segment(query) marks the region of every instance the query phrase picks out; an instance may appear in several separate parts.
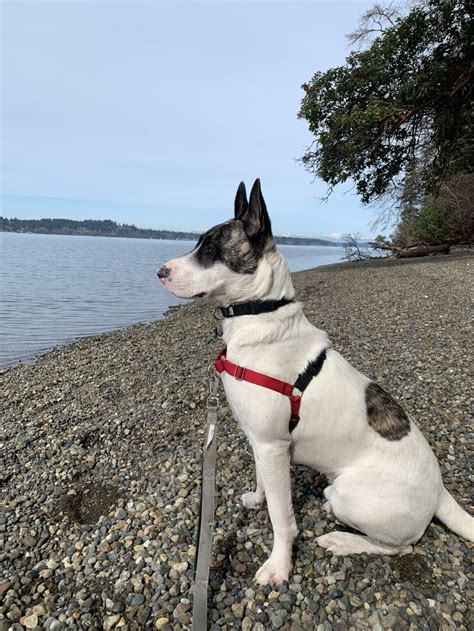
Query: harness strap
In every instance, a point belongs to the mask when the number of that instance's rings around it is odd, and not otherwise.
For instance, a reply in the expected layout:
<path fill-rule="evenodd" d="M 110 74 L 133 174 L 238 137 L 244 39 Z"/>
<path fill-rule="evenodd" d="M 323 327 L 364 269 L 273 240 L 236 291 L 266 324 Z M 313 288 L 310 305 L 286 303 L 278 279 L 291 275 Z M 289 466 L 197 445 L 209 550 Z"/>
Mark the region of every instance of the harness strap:
<path fill-rule="evenodd" d="M 290 399 L 291 413 L 289 424 L 289 429 L 290 433 L 295 429 L 299 421 L 299 412 L 301 404 L 302 395 L 294 394 L 293 391 L 296 387 L 300 392 L 304 392 L 311 379 L 319 373 L 323 365 L 326 358 L 326 348 L 322 351 L 315 361 L 311 362 L 305 370 L 298 377 L 294 385 L 259 372 L 248 369 L 233 363 L 226 358 L 226 346 L 218 354 L 214 361 L 214 365 L 218 373 L 226 372 L 238 380 L 245 381 L 270 389 L 288 397 Z"/>
<path fill-rule="evenodd" d="M 313 378 L 318 375 L 326 359 L 326 349 L 324 349 L 319 355 L 316 359 L 309 363 L 305 370 L 300 374 L 295 382 L 294 387 L 303 392 L 309 384 Z"/>

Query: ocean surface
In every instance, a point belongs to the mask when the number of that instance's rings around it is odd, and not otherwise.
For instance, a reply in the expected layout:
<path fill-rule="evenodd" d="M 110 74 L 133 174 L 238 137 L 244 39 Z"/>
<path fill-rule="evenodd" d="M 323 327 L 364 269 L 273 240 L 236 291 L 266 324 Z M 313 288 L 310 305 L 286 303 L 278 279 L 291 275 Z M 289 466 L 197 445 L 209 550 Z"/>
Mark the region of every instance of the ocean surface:
<path fill-rule="evenodd" d="M 188 302 L 169 294 L 157 280 L 156 269 L 172 258 L 185 253 L 194 247 L 194 242 L 97 237 L 0 233 L 0 369 L 31 360 L 37 355 L 59 345 L 68 343 L 79 338 L 161 318 L 168 307 Z M 278 246 L 293 272 L 339 261 L 344 254 L 342 247 L 294 246 Z"/>

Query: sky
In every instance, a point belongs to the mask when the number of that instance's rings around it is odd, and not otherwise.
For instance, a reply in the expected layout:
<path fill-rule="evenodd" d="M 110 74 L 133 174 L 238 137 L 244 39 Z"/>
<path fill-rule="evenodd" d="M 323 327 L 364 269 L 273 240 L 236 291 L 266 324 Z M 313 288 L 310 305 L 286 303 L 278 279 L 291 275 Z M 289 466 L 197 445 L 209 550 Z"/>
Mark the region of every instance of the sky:
<path fill-rule="evenodd" d="M 349 51 L 345 37 L 372 2 L 347 1 L 315 2 L 149 2 L 100 0 L 85 2 L 63 0 L 59 2 L 1 2 L 1 214 L 8 217 L 31 218 L 109 219 L 142 227 L 200 231 L 231 217 L 237 184 L 244 179 L 249 190 L 255 178 L 260 177 L 275 233 L 313 236 L 352 233 L 373 236 L 374 211 L 363 207 L 349 184 L 337 188 L 327 202 L 320 203 L 327 190 L 325 183 L 314 179 L 297 160 L 312 142 L 306 121 L 296 118 L 303 94 L 301 86 L 317 72 L 342 64 Z"/>

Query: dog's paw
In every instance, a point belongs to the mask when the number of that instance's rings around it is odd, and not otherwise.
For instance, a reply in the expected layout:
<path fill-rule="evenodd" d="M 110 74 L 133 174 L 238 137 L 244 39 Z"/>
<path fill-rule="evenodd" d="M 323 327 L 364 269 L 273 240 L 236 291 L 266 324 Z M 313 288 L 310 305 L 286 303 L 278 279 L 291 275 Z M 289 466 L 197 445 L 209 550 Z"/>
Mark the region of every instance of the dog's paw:
<path fill-rule="evenodd" d="M 241 495 L 241 499 L 243 506 L 248 509 L 257 509 L 261 508 L 264 502 L 264 498 L 259 494 L 255 492 L 247 492 Z"/>
<path fill-rule="evenodd" d="M 332 514 L 332 512 L 329 501 L 325 501 L 322 506 L 322 510 L 329 514 Z"/>
<path fill-rule="evenodd" d="M 289 579 L 289 573 L 292 565 L 275 561 L 270 557 L 257 572 L 255 576 L 255 582 L 260 585 L 272 585 L 277 586 Z"/>
<path fill-rule="evenodd" d="M 335 555 L 342 555 L 351 554 L 352 550 L 347 548 L 347 543 L 339 538 L 337 534 L 328 533 L 324 535 L 317 537 L 316 542 L 317 540 L 318 545 L 326 549 L 331 552 Z"/>
<path fill-rule="evenodd" d="M 373 542 L 366 536 L 337 531 L 332 532 L 317 538 L 317 543 L 322 547 L 330 551 L 335 555 L 347 555 L 364 553 L 373 554 L 395 555 L 401 553 L 405 554 L 411 552 L 412 546 L 402 547 L 393 547 Z"/>

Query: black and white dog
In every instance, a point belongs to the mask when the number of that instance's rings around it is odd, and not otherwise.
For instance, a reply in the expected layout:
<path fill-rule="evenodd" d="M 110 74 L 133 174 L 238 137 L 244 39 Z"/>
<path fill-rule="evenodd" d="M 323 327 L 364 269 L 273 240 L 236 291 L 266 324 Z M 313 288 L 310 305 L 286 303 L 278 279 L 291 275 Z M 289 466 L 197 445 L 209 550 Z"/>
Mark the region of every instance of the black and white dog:
<path fill-rule="evenodd" d="M 257 482 L 256 491 L 243 494 L 242 501 L 247 508 L 259 508 L 266 499 L 274 533 L 272 554 L 255 575 L 259 584 L 279 584 L 290 576 L 292 540 L 298 535 L 291 495 L 290 462 L 305 464 L 325 474 L 331 484 L 325 489 L 326 507 L 341 522 L 365 534 L 354 534 L 337 531 L 318 537 L 317 543 L 335 554 L 376 553 L 389 555 L 411 551 L 411 545 L 418 541 L 435 515 L 452 530 L 470 541 L 474 541 L 474 519 L 460 507 L 443 485 L 437 460 L 419 429 L 388 394 L 349 364 L 340 354 L 331 348 L 326 333 L 314 327 L 306 318 L 299 302 L 294 301 L 294 290 L 287 264 L 275 247 L 268 214 L 258 180 L 254 183 L 248 203 L 244 184 L 240 183 L 235 200 L 235 218 L 204 233 L 191 253 L 170 261 L 157 272 L 164 286 L 179 297 L 210 298 L 223 308 L 224 319 L 223 334 L 229 366 L 222 368 L 222 380 L 231 408 L 246 433 L 254 452 Z M 270 376 L 275 383 L 307 385 L 302 398 L 297 388 L 293 391 L 291 403 L 293 425 L 289 424 L 290 415 L 289 392 L 254 381 L 249 376 L 259 373 Z M 299 411 L 293 410 L 294 400 L 298 400 Z"/>

